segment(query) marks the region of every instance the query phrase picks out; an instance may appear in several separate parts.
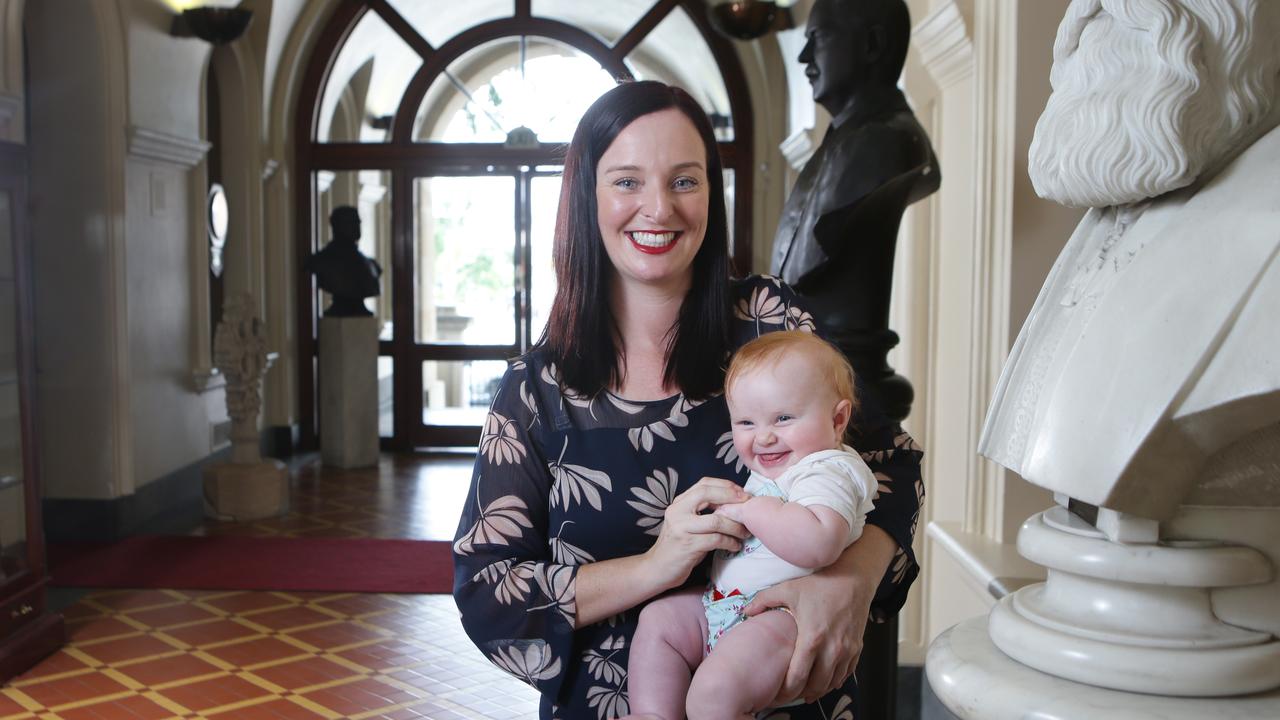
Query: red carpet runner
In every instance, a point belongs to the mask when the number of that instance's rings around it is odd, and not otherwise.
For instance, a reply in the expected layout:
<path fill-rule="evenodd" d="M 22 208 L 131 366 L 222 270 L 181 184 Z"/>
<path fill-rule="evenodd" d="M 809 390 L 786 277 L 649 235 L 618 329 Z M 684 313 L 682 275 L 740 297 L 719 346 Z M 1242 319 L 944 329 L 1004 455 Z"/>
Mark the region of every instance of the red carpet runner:
<path fill-rule="evenodd" d="M 449 542 L 355 538 L 317 538 L 138 536 L 115 543 L 77 543 L 51 544 L 49 548 L 52 585 L 64 587 L 411 593 L 449 593 L 452 586 L 452 556 Z"/>

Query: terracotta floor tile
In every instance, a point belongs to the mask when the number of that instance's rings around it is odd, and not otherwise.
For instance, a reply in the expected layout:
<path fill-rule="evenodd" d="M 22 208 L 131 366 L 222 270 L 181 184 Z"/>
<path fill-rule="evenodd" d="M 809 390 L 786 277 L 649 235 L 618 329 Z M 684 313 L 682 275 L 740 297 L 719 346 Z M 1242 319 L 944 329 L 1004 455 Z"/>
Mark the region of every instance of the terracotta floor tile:
<path fill-rule="evenodd" d="M 200 712 L 251 699 L 271 696 L 273 693 L 241 677 L 232 675 L 185 684 L 156 691 L 160 694 L 190 710 Z"/>
<path fill-rule="evenodd" d="M 351 617 L 359 617 L 366 616 L 372 613 L 377 613 L 404 608 L 404 604 L 387 595 L 353 594 L 333 595 L 327 598 L 314 600 L 311 604 Z"/>
<path fill-rule="evenodd" d="M 121 612 L 148 607 L 167 605 L 181 601 L 166 592 L 161 590 L 150 590 L 138 589 L 95 593 L 92 597 L 94 603 Z"/>
<path fill-rule="evenodd" d="M 154 688 L 159 685 L 209 674 L 223 672 L 221 668 L 197 657 L 185 653 L 177 656 L 141 662 L 117 668 L 117 671 L 146 686 Z"/>
<path fill-rule="evenodd" d="M 49 680 L 21 686 L 21 691 L 47 708 L 51 708 L 69 703 L 122 692 L 129 692 L 128 688 L 115 680 L 103 674 L 95 672 L 87 672 L 70 677 Z"/>
<path fill-rule="evenodd" d="M 263 637 L 203 650 L 207 654 L 239 667 L 246 667 L 266 662 L 303 655 L 311 654 L 274 637 Z"/>
<path fill-rule="evenodd" d="M 323 657 L 311 656 L 254 670 L 253 674 L 287 690 L 293 691 L 338 680 L 354 677 L 363 674 Z"/>
<path fill-rule="evenodd" d="M 172 712 L 148 698 L 136 695 L 120 699 L 58 711 L 58 716 L 65 720 L 162 720 L 175 717 Z"/>
<path fill-rule="evenodd" d="M 253 629 L 234 619 L 220 619 L 166 630 L 165 634 L 193 647 L 203 647 L 232 640 L 241 639 L 260 634 L 257 630 Z"/>
<path fill-rule="evenodd" d="M 130 637 L 110 639 L 90 644 L 83 644 L 78 647 L 80 652 L 105 664 L 112 664 L 151 656 L 174 653 L 176 648 L 150 635 L 138 635 Z"/>
<path fill-rule="evenodd" d="M 225 612 L 243 615 L 248 615 L 258 611 L 269 609 L 276 609 L 296 604 L 293 600 L 280 597 L 273 593 L 251 592 L 237 592 L 239 593 L 201 600 L 205 604 Z"/>
<path fill-rule="evenodd" d="M 366 668 L 379 671 L 423 663 L 426 652 L 418 646 L 396 639 L 389 639 L 376 643 L 340 651 L 335 654 L 348 661 L 356 663 Z"/>
<path fill-rule="evenodd" d="M 322 650 L 331 650 L 345 647 L 360 643 L 379 641 L 388 638 L 388 632 L 359 626 L 351 623 L 335 622 L 327 625 L 288 632 L 289 636 Z"/>
<path fill-rule="evenodd" d="M 301 606 L 291 606 L 282 609 L 265 611 L 244 616 L 245 620 L 254 624 L 263 626 L 272 630 L 281 632 L 314 625 L 334 622 L 336 618 L 312 608 Z"/>
<path fill-rule="evenodd" d="M 13 715 L 19 715 L 26 712 L 25 707 L 8 696 L 7 692 L 13 692 L 0 689 L 0 717 L 5 717 Z"/>
<path fill-rule="evenodd" d="M 269 701 L 227 711 L 205 715 L 211 720 L 315 720 L 326 717 L 285 699 L 276 699 Z"/>
<path fill-rule="evenodd" d="M 109 637 L 129 635 L 139 633 L 139 629 L 115 616 L 105 616 L 88 619 L 67 622 L 67 631 L 68 641 L 72 644 L 79 644 L 98 640 Z"/>
<path fill-rule="evenodd" d="M 301 694 L 306 698 L 340 714 L 349 716 L 375 710 L 388 709 L 392 706 L 408 703 L 421 698 L 422 695 L 409 692 L 372 678 L 364 678 L 345 684 Z"/>
<path fill-rule="evenodd" d="M 37 665 L 13 680 L 14 683 L 31 681 L 62 673 L 81 670 L 91 666 L 64 651 L 59 651 L 49 656 Z M 0 710 L 0 718 L 5 714 Z"/>
<path fill-rule="evenodd" d="M 183 602 L 175 605 L 152 609 L 132 611 L 125 613 L 130 619 L 143 624 L 151 628 L 164 628 L 216 618 L 220 617 L 212 611 Z"/>

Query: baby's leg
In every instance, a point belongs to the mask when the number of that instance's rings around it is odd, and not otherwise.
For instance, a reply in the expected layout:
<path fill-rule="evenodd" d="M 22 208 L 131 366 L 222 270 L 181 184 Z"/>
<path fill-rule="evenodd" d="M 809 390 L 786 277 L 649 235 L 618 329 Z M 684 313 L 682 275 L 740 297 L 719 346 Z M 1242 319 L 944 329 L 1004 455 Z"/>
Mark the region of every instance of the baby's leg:
<path fill-rule="evenodd" d="M 714 720 L 726 718 L 751 720 L 754 711 L 762 710 L 775 698 L 782 685 L 793 653 L 797 632 L 794 618 L 786 611 L 770 611 L 748 619 L 728 631 L 698 668 L 688 693 L 687 708 L 689 720 Z"/>
<path fill-rule="evenodd" d="M 659 598 L 648 604 L 641 612 L 629 655 L 628 695 L 632 712 L 638 714 L 650 713 L 666 720 L 681 720 L 684 716 L 685 698 L 693 671 L 702 660 L 708 627 L 699 590 L 689 590 Z"/>

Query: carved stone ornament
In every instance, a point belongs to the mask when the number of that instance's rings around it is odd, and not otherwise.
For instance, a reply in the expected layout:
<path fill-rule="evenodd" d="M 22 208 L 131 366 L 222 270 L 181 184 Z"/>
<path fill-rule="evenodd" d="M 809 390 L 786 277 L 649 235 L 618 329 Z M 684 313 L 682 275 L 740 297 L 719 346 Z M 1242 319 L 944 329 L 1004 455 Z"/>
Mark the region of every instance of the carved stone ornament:
<path fill-rule="evenodd" d="M 261 383 L 271 364 L 266 351 L 265 324 L 256 317 L 255 300 L 250 293 L 241 293 L 227 298 L 222 319 L 217 328 L 214 341 L 214 366 L 226 377 L 226 400 L 228 415 L 232 421 L 233 462 L 255 462 L 259 459 L 257 428 L 257 417 L 262 404 Z"/>

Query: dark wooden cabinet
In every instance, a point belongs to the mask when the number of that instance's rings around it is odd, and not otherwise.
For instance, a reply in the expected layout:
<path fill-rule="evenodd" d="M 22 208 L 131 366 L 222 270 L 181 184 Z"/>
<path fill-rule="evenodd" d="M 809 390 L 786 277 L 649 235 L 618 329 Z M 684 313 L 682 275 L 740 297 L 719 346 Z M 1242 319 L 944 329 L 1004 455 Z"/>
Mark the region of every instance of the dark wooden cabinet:
<path fill-rule="evenodd" d="M 46 610 L 47 568 L 40 507 L 39 468 L 34 417 L 34 366 L 31 249 L 26 223 L 26 148 L 0 141 L 0 683 L 19 674 L 62 645 L 65 635 L 61 616 Z"/>

